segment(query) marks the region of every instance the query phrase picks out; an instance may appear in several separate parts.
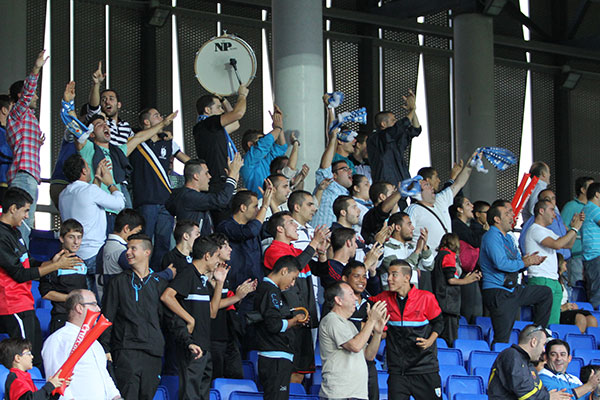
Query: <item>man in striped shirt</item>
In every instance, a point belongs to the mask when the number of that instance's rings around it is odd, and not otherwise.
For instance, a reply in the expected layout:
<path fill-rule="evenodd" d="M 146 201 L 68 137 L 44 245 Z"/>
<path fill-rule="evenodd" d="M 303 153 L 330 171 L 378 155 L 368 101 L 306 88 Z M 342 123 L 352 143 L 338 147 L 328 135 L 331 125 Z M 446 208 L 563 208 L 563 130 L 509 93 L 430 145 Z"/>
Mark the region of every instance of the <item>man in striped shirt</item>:
<path fill-rule="evenodd" d="M 44 141 L 44 136 L 40 129 L 38 121 L 33 111 L 37 106 L 38 97 L 36 93 L 37 82 L 40 70 L 48 59 L 43 50 L 38 56 L 31 72 L 24 81 L 17 81 L 10 86 L 10 95 L 14 105 L 9 114 L 7 125 L 7 141 L 13 152 L 13 160 L 8 172 L 7 177 L 11 187 L 18 187 L 30 194 L 33 199 L 28 217 L 19 228 L 24 241 L 28 245 L 30 232 L 33 227 L 38 195 L 38 185 L 40 181 L 40 149 Z"/>

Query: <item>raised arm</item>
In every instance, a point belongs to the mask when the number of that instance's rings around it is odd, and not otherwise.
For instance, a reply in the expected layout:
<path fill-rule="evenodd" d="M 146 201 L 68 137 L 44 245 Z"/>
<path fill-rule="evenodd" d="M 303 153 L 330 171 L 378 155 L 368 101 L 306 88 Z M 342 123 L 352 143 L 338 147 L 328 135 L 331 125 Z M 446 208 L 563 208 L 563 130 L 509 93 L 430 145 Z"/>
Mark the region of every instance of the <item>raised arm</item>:
<path fill-rule="evenodd" d="M 414 128 L 419 128 L 420 124 L 416 112 L 416 97 L 413 91 L 409 88 L 409 93 L 407 96 L 403 96 L 403 100 L 407 103 L 402 107 L 408 111 L 407 117 L 411 123 Z"/>
<path fill-rule="evenodd" d="M 456 196 L 460 190 L 464 187 L 468 180 L 470 176 L 472 171 L 471 162 L 478 152 L 474 152 L 473 154 L 465 164 L 463 168 L 456 178 L 455 182 L 450 186 L 454 196 Z"/>
<path fill-rule="evenodd" d="M 327 136 L 329 141 L 320 161 L 320 168 L 325 169 L 330 168 L 332 163 L 335 152 L 337 141 L 337 134 L 339 131 L 339 129 L 336 129 Z"/>
<path fill-rule="evenodd" d="M 293 170 L 296 170 L 297 163 L 298 157 L 298 152 L 300 144 L 295 134 L 295 132 L 292 132 L 290 137 L 292 146 L 292 150 L 291 150 L 288 163 L 288 167 Z"/>
<path fill-rule="evenodd" d="M 102 72 L 102 61 L 99 61 L 97 70 L 93 72 L 92 77 L 93 83 L 90 92 L 88 100 L 89 106 L 93 108 L 100 106 L 100 84 L 104 81 L 106 74 Z"/>
<path fill-rule="evenodd" d="M 127 156 L 129 156 L 138 145 L 153 137 L 155 135 L 163 131 L 164 128 L 170 125 L 179 112 L 177 110 L 169 115 L 165 118 L 158 124 L 145 130 L 139 132 L 134 135 L 127 143 Z"/>
<path fill-rule="evenodd" d="M 221 127 L 222 125 L 229 133 L 238 128 L 232 129 L 233 127 L 228 127 L 232 124 L 240 120 L 244 115 L 246 111 L 246 99 L 249 92 L 247 86 L 241 85 L 238 90 L 238 96 L 235 107 L 230 111 L 226 112 L 220 116 Z"/>

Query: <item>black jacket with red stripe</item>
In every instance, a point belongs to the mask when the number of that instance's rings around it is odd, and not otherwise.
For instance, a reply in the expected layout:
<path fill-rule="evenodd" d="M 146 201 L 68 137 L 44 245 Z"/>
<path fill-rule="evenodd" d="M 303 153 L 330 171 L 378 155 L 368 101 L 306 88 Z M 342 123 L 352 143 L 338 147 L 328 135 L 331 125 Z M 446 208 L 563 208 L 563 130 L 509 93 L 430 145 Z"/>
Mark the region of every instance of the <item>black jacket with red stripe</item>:
<path fill-rule="evenodd" d="M 462 271 L 456 260 L 456 253 L 444 248 L 439 251 L 435 259 L 434 266 L 432 284 L 434 293 L 443 313 L 458 316 L 460 315 L 461 301 L 461 286 L 448 284 L 448 281 L 453 278 L 460 279 Z"/>
<path fill-rule="evenodd" d="M 439 372 L 439 366 L 437 356 L 437 346 L 435 341 L 429 348 L 423 350 L 416 345 L 417 338 L 429 338 L 433 332 L 441 333 L 443 329 L 443 320 L 441 314 L 441 310 L 435 297 L 431 292 L 417 289 L 413 284 L 405 299 L 401 298 L 396 292 L 386 291 L 378 295 L 369 298 L 370 302 L 385 301 L 390 318 L 388 323 L 386 352 L 389 374 L 412 375 Z"/>

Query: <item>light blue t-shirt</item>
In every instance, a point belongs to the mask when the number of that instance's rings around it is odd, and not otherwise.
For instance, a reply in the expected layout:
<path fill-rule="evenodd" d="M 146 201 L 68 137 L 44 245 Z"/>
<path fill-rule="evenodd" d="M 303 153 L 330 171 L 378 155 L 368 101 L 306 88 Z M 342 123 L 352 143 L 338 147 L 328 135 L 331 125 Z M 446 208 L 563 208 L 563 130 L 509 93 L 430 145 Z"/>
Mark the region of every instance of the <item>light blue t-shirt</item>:
<path fill-rule="evenodd" d="M 583 208 L 582 210 L 585 214 L 585 219 L 581 230 L 582 236 L 583 258 L 588 261 L 600 256 L 600 225 L 598 224 L 600 221 L 600 207 L 589 201 Z"/>

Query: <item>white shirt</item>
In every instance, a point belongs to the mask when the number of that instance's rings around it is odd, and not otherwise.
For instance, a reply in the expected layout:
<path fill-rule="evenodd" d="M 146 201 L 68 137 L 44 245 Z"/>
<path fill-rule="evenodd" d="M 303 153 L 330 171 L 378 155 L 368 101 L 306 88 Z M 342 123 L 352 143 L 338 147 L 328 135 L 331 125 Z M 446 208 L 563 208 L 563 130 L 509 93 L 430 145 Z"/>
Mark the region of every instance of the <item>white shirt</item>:
<path fill-rule="evenodd" d="M 416 204 L 412 204 L 404 210 L 409 216 L 414 226 L 414 230 L 412 242 L 415 246 L 420 235 L 420 229 L 427 228 L 428 232 L 428 238 L 427 245 L 431 248 L 433 258 L 437 255 L 437 249 L 440 243 L 442 237 L 446 232 L 452 232 L 451 218 L 448 209 L 453 204 L 454 198 L 453 190 L 449 187 L 436 194 L 434 206 L 427 209 L 420 205 Z M 436 214 L 445 226 L 445 232 L 438 219 L 429 211 L 431 210 Z"/>
<path fill-rule="evenodd" d="M 65 394 L 59 399 L 94 400 L 110 400 L 121 395 L 108 372 L 106 355 L 103 348 L 96 340 L 92 345 L 84 354 L 75 366 L 70 386 L 65 390 Z M 67 359 L 81 327 L 66 321 L 66 325 L 49 336 L 44 343 L 42 353 L 46 377 L 52 376 L 59 370 Z"/>
<path fill-rule="evenodd" d="M 543 181 L 539 180 L 528 199 L 523 208 L 521 214 L 522 214 L 523 222 L 524 223 L 530 219 L 533 215 L 534 211 L 534 207 L 538 200 L 538 196 L 540 192 L 544 190 L 548 187 L 548 183 Z"/>
<path fill-rule="evenodd" d="M 72 218 L 83 224 L 84 231 L 81 246 L 77 254 L 81 259 L 86 260 L 96 255 L 98 251 L 105 241 L 107 224 L 105 209 L 120 211 L 125 207 L 125 200 L 123 195 L 120 191 L 116 191 L 111 194 L 104 191 L 95 185 L 78 180 L 68 185 L 61 193 L 59 197 L 59 208 L 61 212 L 61 217 L 63 221 Z"/>
<path fill-rule="evenodd" d="M 558 239 L 558 235 L 557 235 L 549 229 L 534 222 L 527 231 L 526 233 L 524 249 L 526 254 L 530 254 L 534 252 L 538 252 L 538 255 L 546 258 L 541 264 L 528 267 L 528 276 L 533 277 L 541 277 L 556 280 L 558 280 L 558 263 L 556 254 L 556 250 L 543 246 L 542 241 L 548 237 L 554 239 Z"/>

